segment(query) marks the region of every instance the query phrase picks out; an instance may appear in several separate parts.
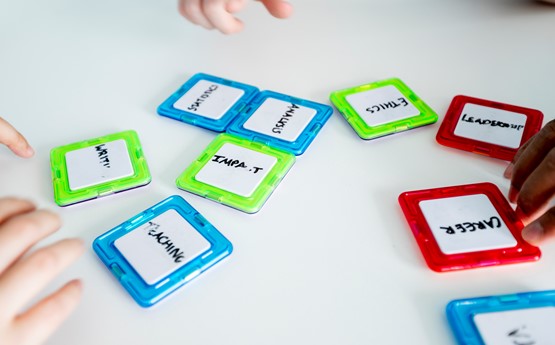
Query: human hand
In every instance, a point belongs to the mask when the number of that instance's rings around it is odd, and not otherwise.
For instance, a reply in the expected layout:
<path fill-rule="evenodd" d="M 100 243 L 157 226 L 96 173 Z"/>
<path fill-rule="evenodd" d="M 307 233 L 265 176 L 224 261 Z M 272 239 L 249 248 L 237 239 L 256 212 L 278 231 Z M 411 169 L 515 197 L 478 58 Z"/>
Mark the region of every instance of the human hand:
<path fill-rule="evenodd" d="M 522 232 L 523 238 L 533 244 L 537 244 L 548 238 L 555 238 L 555 207 L 546 210 L 548 204 L 555 192 L 555 119 L 542 128 L 540 132 L 527 141 L 518 151 L 513 160 L 505 171 L 504 176 L 512 180 L 509 192 L 509 200 L 517 205 L 517 213 L 523 220 L 526 225 Z"/>
<path fill-rule="evenodd" d="M 242 21 L 236 18 L 234 14 L 242 10 L 246 5 L 248 0 L 179 0 L 178 8 L 181 15 L 193 23 L 202 26 L 207 29 L 216 29 L 225 34 L 231 34 L 241 31 L 244 25 Z M 279 0 L 260 0 L 271 15 L 277 18 L 286 18 L 290 16 L 293 8 L 287 1 Z"/>
<path fill-rule="evenodd" d="M 0 345 L 35 345 L 44 342 L 67 317 L 72 312 L 80 298 L 82 289 L 80 281 L 75 280 L 68 283 L 52 294 L 23 310 L 36 295 L 56 276 L 79 257 L 83 251 L 82 241 L 75 239 L 68 239 L 57 242 L 37 250 L 26 256 L 30 248 L 38 241 L 56 231 L 60 226 L 60 220 L 58 216 L 48 211 L 36 210 L 33 204 L 24 200 L 12 198 L 0 198 Z"/>
<path fill-rule="evenodd" d="M 17 155 L 24 158 L 28 158 L 34 156 L 34 151 L 25 138 L 12 126 L 5 120 L 0 117 L 0 144 L 5 145 Z"/>

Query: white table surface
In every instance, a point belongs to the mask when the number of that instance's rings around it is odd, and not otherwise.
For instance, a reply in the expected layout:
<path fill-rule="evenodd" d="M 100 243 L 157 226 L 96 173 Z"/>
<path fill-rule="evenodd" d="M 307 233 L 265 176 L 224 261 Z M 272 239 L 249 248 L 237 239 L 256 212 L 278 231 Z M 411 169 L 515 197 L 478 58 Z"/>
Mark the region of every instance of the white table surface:
<path fill-rule="evenodd" d="M 95 237 L 171 194 L 180 194 L 235 244 L 232 255 L 152 309 L 140 309 L 91 250 L 47 288 L 49 292 L 71 278 L 82 277 L 86 287 L 80 307 L 47 343 L 61 344 L 229 344 L 454 344 L 443 308 L 451 299 L 555 288 L 555 244 L 542 245 L 543 256 L 540 262 L 440 274 L 428 269 L 398 205 L 397 196 L 404 191 L 479 182 L 494 182 L 506 195 L 509 183 L 502 176 L 506 162 L 437 145 L 434 138 L 450 101 L 458 93 L 540 109 L 545 115 L 544 123 L 554 118 L 555 8 L 523 0 L 425 0 L 295 1 L 295 14 L 289 21 L 274 20 L 255 2 L 241 15 L 247 26 L 242 34 L 226 36 L 190 25 L 177 14 L 175 1 L 150 1 L 0 0 L 0 114 L 25 134 L 38 152 L 32 160 L 22 160 L 0 147 L 0 194 L 21 195 L 61 214 L 65 223 L 61 231 L 47 241 L 78 235 L 90 245 Z M 176 189 L 175 180 L 217 134 L 156 115 L 156 107 L 197 71 L 208 73 L 328 104 L 329 92 L 394 76 L 400 77 L 441 116 L 437 124 L 371 141 L 361 140 L 337 111 L 257 215 L 250 215 Z M 139 133 L 154 181 L 147 187 L 62 209 L 53 202 L 48 153 L 53 147 L 133 128 Z"/>

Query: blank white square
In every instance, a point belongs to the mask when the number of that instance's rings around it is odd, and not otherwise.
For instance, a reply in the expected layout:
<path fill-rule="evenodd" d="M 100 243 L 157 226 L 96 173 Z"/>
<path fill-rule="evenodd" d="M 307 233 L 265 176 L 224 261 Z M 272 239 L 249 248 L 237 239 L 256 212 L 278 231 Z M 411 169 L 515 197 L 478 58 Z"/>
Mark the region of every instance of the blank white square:
<path fill-rule="evenodd" d="M 96 145 L 76 150 L 67 152 L 65 156 L 69 186 L 70 190 L 76 190 L 120 179 L 126 177 L 132 176 L 134 172 L 128 150 L 126 141 L 122 138 L 117 140 Z"/>
<path fill-rule="evenodd" d="M 487 196 L 483 194 L 468 195 L 420 201 L 419 206 L 443 254 L 457 254 L 513 247 L 517 245 L 516 240 Z M 454 233 L 448 233 L 449 226 Z M 461 225 L 458 229 L 456 224 Z"/>
<path fill-rule="evenodd" d="M 244 94 L 244 90 L 205 80 L 200 80 L 177 100 L 173 105 L 174 108 L 188 112 L 194 113 L 212 119 L 217 120 L 223 117 L 227 112 Z"/>
<path fill-rule="evenodd" d="M 153 285 L 208 250 L 211 246 L 209 242 L 180 215 L 175 210 L 170 209 L 114 241 L 114 245 L 117 249 L 148 285 Z"/>
<path fill-rule="evenodd" d="M 301 134 L 312 120 L 317 113 L 315 109 L 284 101 L 273 98 L 267 98 L 249 118 L 242 126 L 246 129 L 291 142 L 295 142 Z"/>
<path fill-rule="evenodd" d="M 518 148 L 522 139 L 525 124 L 527 119 L 526 115 L 509 111 L 484 106 L 471 103 L 466 103 L 454 131 L 455 135 L 466 138 L 511 148 Z"/>
<path fill-rule="evenodd" d="M 361 117 L 367 125 L 371 127 L 393 122 L 419 115 L 420 111 L 416 108 L 408 98 L 404 95 L 393 85 L 389 85 L 345 96 L 347 101 Z"/>
<path fill-rule="evenodd" d="M 488 345 L 555 345 L 555 332 L 553 328 L 555 324 L 555 307 L 541 307 L 486 313 L 481 313 L 474 316 L 474 321 L 485 344 Z"/>
<path fill-rule="evenodd" d="M 277 162 L 277 158 L 263 153 L 229 143 L 225 143 L 210 159 L 195 176 L 196 180 L 236 194 L 241 196 L 248 197 L 252 195 Z"/>

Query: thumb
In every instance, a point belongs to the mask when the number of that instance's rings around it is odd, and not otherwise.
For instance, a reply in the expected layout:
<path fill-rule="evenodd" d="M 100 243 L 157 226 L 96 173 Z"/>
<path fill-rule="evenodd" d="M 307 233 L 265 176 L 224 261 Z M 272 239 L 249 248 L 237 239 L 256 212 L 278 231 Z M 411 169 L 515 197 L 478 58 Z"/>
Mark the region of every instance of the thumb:
<path fill-rule="evenodd" d="M 280 0 L 260 0 L 264 5 L 268 11 L 271 15 L 277 18 L 283 19 L 288 17 L 292 14 L 293 8 L 291 4 L 286 1 Z"/>
<path fill-rule="evenodd" d="M 529 224 L 523 228 L 522 233 L 523 239 L 532 244 L 537 245 L 549 239 L 555 239 L 555 207 L 553 207 L 537 219 Z"/>

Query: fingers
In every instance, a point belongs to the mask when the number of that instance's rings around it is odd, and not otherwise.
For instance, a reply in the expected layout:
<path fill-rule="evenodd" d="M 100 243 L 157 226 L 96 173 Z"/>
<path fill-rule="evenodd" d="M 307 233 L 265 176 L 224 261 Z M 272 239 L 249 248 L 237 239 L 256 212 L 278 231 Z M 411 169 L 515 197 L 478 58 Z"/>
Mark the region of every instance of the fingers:
<path fill-rule="evenodd" d="M 47 236 L 58 230 L 61 225 L 61 220 L 57 215 L 51 212 L 43 210 L 31 212 L 14 216 L 0 225 L 0 248 L 3 248 L 0 252 L 0 274 L 14 262 L 25 252 L 37 242 Z M 32 205 L 26 204 L 22 204 L 18 210 L 23 211 L 25 207 L 32 207 Z"/>
<path fill-rule="evenodd" d="M 17 155 L 24 158 L 28 158 L 34 156 L 34 151 L 25 138 L 12 126 L 8 122 L 1 118 L 0 119 L 0 143 L 5 145 Z"/>
<path fill-rule="evenodd" d="M 510 179 L 512 178 L 513 171 L 515 162 L 519 160 L 520 157 L 533 140 L 536 137 L 532 137 L 521 146 L 513 158 L 510 164 L 508 165 L 503 174 L 505 178 Z"/>
<path fill-rule="evenodd" d="M 240 11 L 246 6 L 247 2 L 247 0 L 228 0 L 226 6 L 226 10 L 231 13 L 236 13 Z"/>
<path fill-rule="evenodd" d="M 546 240 L 555 238 L 555 208 L 551 208 L 544 214 L 533 222 L 529 224 L 523 229 L 522 234 L 523 238 L 528 242 L 534 245 L 537 245 L 542 242 Z"/>
<path fill-rule="evenodd" d="M 202 10 L 202 3 L 201 5 L 202 0 L 180 0 L 178 7 L 180 14 L 186 18 L 193 23 L 201 26 L 207 29 L 213 29 L 214 27 L 206 17 Z"/>
<path fill-rule="evenodd" d="M 203 10 L 206 17 L 214 27 L 224 34 L 231 34 L 236 33 L 242 30 L 244 25 L 240 20 L 234 17 L 232 13 L 228 12 L 228 5 L 226 0 L 203 0 Z M 236 0 L 232 0 L 237 4 L 230 4 L 229 7 L 236 12 L 242 5 Z"/>
<path fill-rule="evenodd" d="M 514 165 L 512 172 L 511 186 L 509 192 L 509 199 L 511 202 L 515 202 L 522 187 L 522 186 L 528 177 L 539 165 L 555 145 L 555 120 L 552 120 L 535 136 L 520 154 Z"/>
<path fill-rule="evenodd" d="M 231 34 L 236 33 L 242 30 L 244 26 L 241 20 L 237 19 L 234 15 L 246 6 L 247 0 L 180 0 L 178 6 L 179 12 L 186 18 L 195 24 L 203 26 L 204 28 L 211 29 L 215 28 L 225 34 Z M 260 0 L 271 15 L 277 18 L 286 18 L 291 15 L 293 8 L 288 2 L 280 0 Z"/>
<path fill-rule="evenodd" d="M 261 0 L 261 1 L 272 16 L 282 19 L 287 18 L 292 14 L 293 8 L 291 4 L 285 1 L 279 0 Z"/>
<path fill-rule="evenodd" d="M 54 293 L 41 301 L 24 313 L 17 317 L 14 323 L 14 333 L 18 335 L 17 343 L 22 345 L 43 343 L 75 309 L 82 295 L 82 285 L 80 281 L 75 280 L 70 282 Z"/>
<path fill-rule="evenodd" d="M 232 15 L 244 8 L 246 4 L 246 0 L 179 0 L 179 13 L 195 24 L 202 26 L 207 29 L 216 29 L 225 34 L 230 34 L 238 32 L 243 29 L 243 23 Z"/>
<path fill-rule="evenodd" d="M 35 207 L 31 202 L 24 200 L 16 198 L 10 197 L 5 198 L 0 198 L 0 224 L 4 222 L 7 219 L 20 214 L 28 212 L 34 209 Z"/>
<path fill-rule="evenodd" d="M 29 256 L 20 260 L 5 271 L 0 278 L 0 303 L 3 315 L 15 315 L 41 290 L 57 275 L 66 268 L 82 254 L 84 248 L 82 241 L 75 239 L 68 239 L 61 241 L 40 249 L 33 253 Z"/>
<path fill-rule="evenodd" d="M 520 189 L 517 200 L 517 204 L 520 211 L 526 216 L 532 216 L 544 206 L 547 204 L 555 192 L 555 149 L 552 149 L 545 157 L 538 166 L 527 178 Z"/>

